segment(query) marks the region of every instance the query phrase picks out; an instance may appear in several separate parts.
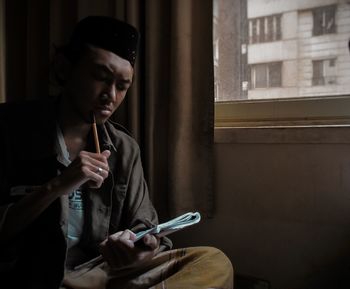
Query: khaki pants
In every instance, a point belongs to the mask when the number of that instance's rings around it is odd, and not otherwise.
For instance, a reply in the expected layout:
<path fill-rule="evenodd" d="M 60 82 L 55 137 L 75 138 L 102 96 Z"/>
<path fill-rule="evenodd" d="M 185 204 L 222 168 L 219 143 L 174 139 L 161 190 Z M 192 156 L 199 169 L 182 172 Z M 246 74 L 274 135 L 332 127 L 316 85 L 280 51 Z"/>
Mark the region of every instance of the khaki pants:
<path fill-rule="evenodd" d="M 233 289 L 233 269 L 230 261 L 220 250 L 210 247 L 194 247 L 192 248 L 178 249 L 162 252 L 149 261 L 137 267 L 118 270 L 111 270 L 106 263 L 102 262 L 98 264 L 88 264 L 66 275 L 63 284 L 62 288 L 71 289 L 127 289 L 131 288 L 178 289 L 206 289 L 208 288 Z"/>

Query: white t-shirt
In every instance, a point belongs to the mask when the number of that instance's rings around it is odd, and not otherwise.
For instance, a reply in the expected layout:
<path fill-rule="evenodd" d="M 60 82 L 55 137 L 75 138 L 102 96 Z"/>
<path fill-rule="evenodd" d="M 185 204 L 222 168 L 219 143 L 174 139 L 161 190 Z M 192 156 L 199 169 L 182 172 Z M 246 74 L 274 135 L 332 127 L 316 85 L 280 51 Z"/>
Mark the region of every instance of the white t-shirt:
<path fill-rule="evenodd" d="M 79 261 L 85 259 L 81 251 L 78 246 L 81 236 L 83 232 L 84 218 L 83 192 L 81 188 L 79 188 L 69 194 L 69 207 L 68 224 L 67 239 L 68 245 L 67 260 L 66 264 L 68 268 L 70 267 L 74 267 L 75 264 L 79 264 Z M 63 165 L 67 167 L 71 162 L 67 148 L 64 139 L 62 132 L 58 124 L 57 125 L 57 140 L 56 144 L 57 160 Z"/>

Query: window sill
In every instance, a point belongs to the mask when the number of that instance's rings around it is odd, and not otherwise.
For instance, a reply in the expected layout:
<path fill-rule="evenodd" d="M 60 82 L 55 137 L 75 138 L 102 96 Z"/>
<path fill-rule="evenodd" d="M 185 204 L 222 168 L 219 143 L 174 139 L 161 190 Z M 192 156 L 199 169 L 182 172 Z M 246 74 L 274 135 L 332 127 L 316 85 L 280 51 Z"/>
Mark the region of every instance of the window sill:
<path fill-rule="evenodd" d="M 350 125 L 346 124 L 342 125 L 320 125 L 281 126 L 242 127 L 215 128 L 214 141 L 217 144 L 229 144 L 227 143 L 236 144 L 350 144 Z"/>
<path fill-rule="evenodd" d="M 342 96 L 332 96 L 326 97 L 283 99 L 283 98 L 272 100 L 265 100 L 222 102 L 215 103 L 215 127 L 260 127 L 305 126 L 313 126 L 346 125 L 350 124 L 350 95 L 344 95 Z"/>

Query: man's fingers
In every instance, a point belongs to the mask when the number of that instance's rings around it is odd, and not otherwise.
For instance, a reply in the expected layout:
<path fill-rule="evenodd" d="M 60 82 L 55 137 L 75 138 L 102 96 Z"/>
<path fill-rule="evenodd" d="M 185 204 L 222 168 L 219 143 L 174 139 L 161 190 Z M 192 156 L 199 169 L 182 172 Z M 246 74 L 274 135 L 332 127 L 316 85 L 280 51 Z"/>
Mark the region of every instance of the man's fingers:
<path fill-rule="evenodd" d="M 111 252 L 111 255 L 117 256 L 120 260 L 120 264 L 131 264 L 134 259 L 133 255 L 134 255 L 133 249 L 134 250 L 135 249 L 134 240 L 136 236 L 134 233 L 129 230 L 125 230 L 125 231 L 120 232 L 120 234 L 115 234 L 111 235 L 108 237 L 107 246 Z"/>
<path fill-rule="evenodd" d="M 100 251 L 103 256 L 106 260 L 112 267 L 117 268 L 123 266 L 127 266 L 131 265 L 148 260 L 154 256 L 159 245 L 159 239 L 152 235 L 146 235 L 142 240 L 145 245 L 141 247 L 135 246 L 136 234 L 129 230 L 125 230 L 111 235 L 105 240 L 101 243 L 100 247 Z"/>
<path fill-rule="evenodd" d="M 107 159 L 110 155 L 110 151 L 105 149 L 101 154 L 93 153 L 85 151 L 81 151 L 79 155 L 80 161 L 81 170 L 84 175 L 89 181 L 87 182 L 87 186 L 93 188 L 100 188 L 105 180 L 109 174 L 109 167 Z"/>
<path fill-rule="evenodd" d="M 103 159 L 104 160 L 92 158 L 91 156 L 86 156 L 80 160 L 82 165 L 87 165 L 96 168 L 100 168 L 108 172 L 109 170 L 109 166 L 106 158 L 104 156 Z"/>
<path fill-rule="evenodd" d="M 145 245 L 149 247 L 149 248 L 153 250 L 158 248 L 159 243 L 159 239 L 158 239 L 153 235 L 148 234 L 144 236 L 143 240 Z"/>
<path fill-rule="evenodd" d="M 120 235 L 119 240 L 120 242 L 124 244 L 128 247 L 130 248 L 134 248 L 134 242 L 136 238 L 136 234 L 129 230 L 126 230 Z"/>
<path fill-rule="evenodd" d="M 109 236 L 107 239 L 107 245 L 111 247 L 112 248 L 116 247 L 123 248 L 127 247 L 128 248 L 134 248 L 134 241 L 136 237 L 136 236 L 133 232 L 129 230 L 125 230 L 125 231 L 118 232 Z"/>
<path fill-rule="evenodd" d="M 112 153 L 108 150 L 106 150 L 101 153 L 101 154 L 106 157 L 107 160 L 111 154 Z"/>

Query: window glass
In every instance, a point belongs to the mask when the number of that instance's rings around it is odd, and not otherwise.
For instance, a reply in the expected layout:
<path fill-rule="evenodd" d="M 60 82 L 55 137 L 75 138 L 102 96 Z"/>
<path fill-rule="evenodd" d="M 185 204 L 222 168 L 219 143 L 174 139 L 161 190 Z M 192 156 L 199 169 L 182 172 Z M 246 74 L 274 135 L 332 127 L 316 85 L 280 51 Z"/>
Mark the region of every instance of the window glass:
<path fill-rule="evenodd" d="M 281 19 L 280 15 L 271 15 L 273 16 L 268 16 L 254 19 L 250 19 L 248 24 L 249 26 L 249 43 L 251 44 L 267 42 L 276 41 L 281 39 Z"/>
<path fill-rule="evenodd" d="M 277 99 L 295 99 L 321 97 L 333 97 L 349 95 L 350 91 L 350 57 L 348 49 L 348 41 L 350 37 L 350 5 L 349 1 L 334 0 L 214 0 L 214 23 L 215 55 L 215 98 L 216 102 Z"/>
<path fill-rule="evenodd" d="M 323 65 L 323 61 L 321 60 L 314 60 L 313 63 L 313 84 L 314 86 L 319 85 L 324 85 L 324 78 Z"/>
<path fill-rule="evenodd" d="M 281 87 L 281 63 L 279 62 L 277 63 L 271 63 L 269 66 L 269 87 Z"/>
<path fill-rule="evenodd" d="M 315 36 L 333 33 L 337 32 L 336 31 L 335 19 L 336 15 L 336 8 L 335 4 L 330 6 L 319 7 L 312 9 L 313 15 L 313 35 Z"/>
<path fill-rule="evenodd" d="M 260 64 L 258 65 L 254 65 L 252 68 L 252 73 L 253 85 L 254 83 L 253 88 L 265 88 L 268 86 L 267 83 L 268 78 L 267 77 L 267 65 L 265 64 Z"/>

